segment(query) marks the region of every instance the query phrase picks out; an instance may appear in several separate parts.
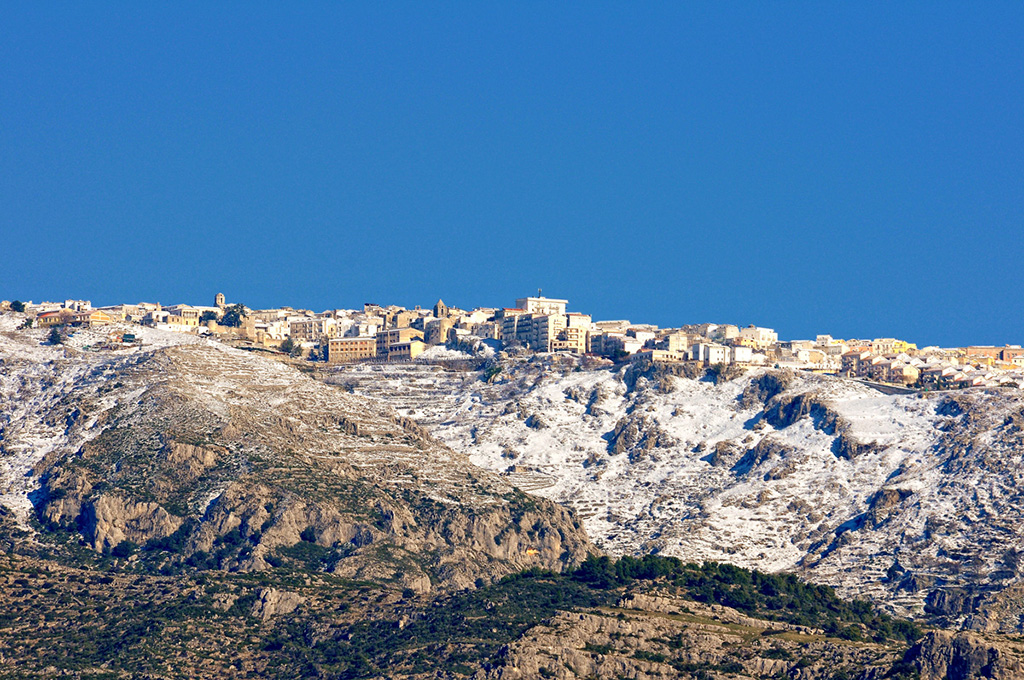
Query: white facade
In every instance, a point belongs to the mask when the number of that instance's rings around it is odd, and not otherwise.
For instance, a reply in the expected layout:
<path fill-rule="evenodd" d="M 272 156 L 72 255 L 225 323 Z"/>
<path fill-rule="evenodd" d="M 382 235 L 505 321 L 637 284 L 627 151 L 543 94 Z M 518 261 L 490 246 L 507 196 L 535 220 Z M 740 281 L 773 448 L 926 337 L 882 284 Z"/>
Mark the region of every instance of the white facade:
<path fill-rule="evenodd" d="M 778 336 L 774 329 L 758 327 L 751 325 L 740 330 L 739 337 L 753 342 L 756 347 L 761 348 L 767 348 L 778 342 Z"/>
<path fill-rule="evenodd" d="M 656 332 L 631 329 L 627 331 L 627 335 L 634 338 L 643 345 L 645 343 L 650 340 L 654 340 L 656 336 Z"/>
<path fill-rule="evenodd" d="M 700 343 L 693 345 L 690 349 L 690 358 L 694 361 L 700 361 L 708 365 L 730 363 L 731 356 L 730 347 L 711 343 Z"/>
<path fill-rule="evenodd" d="M 543 297 L 528 297 L 516 299 L 516 307 L 529 313 L 543 315 L 564 315 L 568 300 L 558 299 L 551 299 Z"/>
<path fill-rule="evenodd" d="M 734 363 L 744 363 L 748 364 L 752 362 L 753 354 L 752 348 L 745 346 L 736 346 L 730 348 L 731 352 L 731 361 Z"/>

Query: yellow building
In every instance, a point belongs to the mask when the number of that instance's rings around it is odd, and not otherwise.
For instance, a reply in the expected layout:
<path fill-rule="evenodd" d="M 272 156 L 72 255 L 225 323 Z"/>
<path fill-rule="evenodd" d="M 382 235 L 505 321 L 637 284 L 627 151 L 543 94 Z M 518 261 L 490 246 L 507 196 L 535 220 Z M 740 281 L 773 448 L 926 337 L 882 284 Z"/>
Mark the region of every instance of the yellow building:
<path fill-rule="evenodd" d="M 373 358 L 377 355 L 377 342 L 375 337 L 364 337 L 336 338 L 330 339 L 328 343 L 328 363 L 344 363 Z"/>
<path fill-rule="evenodd" d="M 590 333 L 587 328 L 576 326 L 570 326 L 563 329 L 559 332 L 558 337 L 550 342 L 550 351 L 569 351 L 583 354 L 590 351 L 589 342 Z"/>
<path fill-rule="evenodd" d="M 391 359 L 390 354 L 393 346 L 403 343 L 407 343 L 413 340 L 423 341 L 424 336 L 421 331 L 411 328 L 403 328 L 391 329 L 378 332 L 376 336 L 377 356 L 387 359 Z"/>
<path fill-rule="evenodd" d="M 59 310 L 43 313 L 36 317 L 36 325 L 41 328 L 48 328 L 63 325 L 70 323 L 73 315 L 69 310 Z"/>
<path fill-rule="evenodd" d="M 388 361 L 394 361 L 411 360 L 423 353 L 429 347 L 422 340 L 416 339 L 411 339 L 413 340 L 392 344 L 388 354 Z"/>
<path fill-rule="evenodd" d="M 73 314 L 71 324 L 89 327 L 109 324 L 114 322 L 114 318 L 105 312 L 98 310 L 87 310 Z"/>

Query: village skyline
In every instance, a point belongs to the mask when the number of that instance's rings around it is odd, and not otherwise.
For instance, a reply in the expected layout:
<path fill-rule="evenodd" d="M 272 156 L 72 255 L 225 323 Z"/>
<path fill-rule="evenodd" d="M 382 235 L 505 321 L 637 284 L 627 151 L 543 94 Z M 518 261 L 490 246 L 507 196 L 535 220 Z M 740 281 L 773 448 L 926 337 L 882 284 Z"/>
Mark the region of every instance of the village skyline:
<path fill-rule="evenodd" d="M 845 338 L 904 337 L 920 346 L 965 347 L 970 345 L 1003 347 L 1020 345 L 1024 339 L 1013 334 L 1008 327 L 1003 333 L 981 328 L 973 332 L 951 322 L 952 333 L 936 334 L 919 334 L 900 332 L 900 324 L 884 324 L 875 319 L 852 320 L 839 324 L 817 321 L 810 317 L 799 326 L 804 332 L 790 330 L 792 324 L 777 324 L 775 316 L 770 311 L 754 314 L 729 313 L 715 314 L 708 313 L 676 314 L 666 311 L 651 317 L 633 313 L 627 308 L 623 314 L 603 314 L 598 311 L 589 315 L 596 320 L 614 320 L 627 319 L 638 324 L 665 327 L 718 323 L 707 319 L 717 319 L 724 324 L 766 326 L 777 329 L 781 337 L 788 339 L 812 339 L 823 331 Z M 369 305 L 415 310 L 431 307 L 430 295 L 416 302 L 388 300 L 383 296 L 365 295 L 363 302 L 353 303 L 351 293 L 343 305 L 307 304 L 309 297 L 331 298 L 322 294 L 318 296 L 296 296 L 296 300 L 285 300 L 280 304 L 250 305 L 250 298 L 243 296 L 233 302 L 254 310 L 286 309 L 317 314 L 334 310 L 354 310 Z M 158 305 L 162 308 L 171 308 L 182 305 L 202 308 L 208 305 L 209 293 L 191 293 L 176 297 L 160 295 L 152 296 L 143 304 Z M 501 307 L 489 296 L 477 293 L 463 296 L 474 300 L 474 304 L 451 305 L 459 309 L 496 309 Z M 34 303 L 29 299 L 20 300 L 26 304 L 52 309 L 71 299 L 58 295 L 54 300 Z M 132 303 L 107 299 L 94 305 L 98 309 Z M 0 294 L 0 309 L 17 298 Z M 538 288 L 533 291 L 516 291 L 522 294 L 544 295 L 544 288 Z M 593 310 L 584 294 L 578 306 Z M 435 298 L 457 301 L 459 296 L 442 296 Z M 161 298 L 180 300 L 169 304 L 162 302 Z M 508 302 L 511 297 L 503 296 L 498 301 Z M 92 302 L 83 295 L 79 302 Z M 577 301 L 580 297 L 573 295 L 571 299 Z M 186 297 L 191 302 L 181 302 Z"/>
<path fill-rule="evenodd" d="M 953 347 L 925 346 L 896 337 L 838 338 L 826 333 L 815 334 L 814 339 L 784 339 L 772 328 L 752 324 L 684 323 L 667 327 L 627 319 L 601 320 L 586 312 L 569 311 L 569 300 L 545 297 L 539 288 L 538 295 L 516 298 L 515 305 L 461 309 L 439 299 L 432 307 L 366 304 L 359 308 L 316 311 L 288 306 L 256 310 L 217 293 L 211 305 L 163 304 L 144 302 L 93 307 L 90 300 L 67 299 L 57 302 L 0 301 L 0 310 L 26 315 L 22 328 L 49 328 L 49 343 L 60 344 L 77 328 L 112 327 L 113 331 L 102 344 L 112 349 L 142 341 L 132 332 L 115 330 L 117 324 L 134 324 L 164 331 L 209 337 L 238 347 L 281 352 L 293 357 L 336 364 L 371 362 L 404 362 L 430 357 L 431 347 L 450 347 L 474 353 L 503 350 L 545 353 L 567 352 L 614 363 L 639 361 L 655 364 L 688 364 L 718 370 L 771 367 L 845 376 L 899 388 L 930 390 L 1024 385 L 1024 349 L 1019 344 L 999 346 L 978 344 Z"/>

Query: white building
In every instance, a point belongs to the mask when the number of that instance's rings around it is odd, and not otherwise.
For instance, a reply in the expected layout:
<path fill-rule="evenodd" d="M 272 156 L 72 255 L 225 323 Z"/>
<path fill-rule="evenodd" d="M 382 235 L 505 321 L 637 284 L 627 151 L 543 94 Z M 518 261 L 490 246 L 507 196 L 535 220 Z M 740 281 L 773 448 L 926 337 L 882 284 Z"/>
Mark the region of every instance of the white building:
<path fill-rule="evenodd" d="M 756 348 L 761 349 L 766 349 L 778 342 L 778 336 L 774 329 L 758 327 L 751 325 L 740 330 L 739 337 L 742 339 L 748 340 L 753 343 Z"/>
<path fill-rule="evenodd" d="M 656 338 L 656 333 L 652 331 L 635 329 L 636 328 L 627 329 L 626 335 L 634 338 L 642 344 L 642 345 Z"/>
<path fill-rule="evenodd" d="M 753 352 L 752 348 L 745 346 L 736 346 L 729 348 L 731 351 L 731 363 L 746 364 L 752 363 L 753 357 Z"/>
<path fill-rule="evenodd" d="M 563 299 L 551 299 L 543 297 L 528 297 L 516 299 L 516 308 L 520 309 L 532 314 L 545 315 L 564 315 L 568 301 Z"/>
<path fill-rule="evenodd" d="M 713 343 L 698 343 L 690 347 L 690 360 L 703 362 L 707 365 L 722 364 L 726 364 L 730 363 L 731 357 L 730 347 Z"/>

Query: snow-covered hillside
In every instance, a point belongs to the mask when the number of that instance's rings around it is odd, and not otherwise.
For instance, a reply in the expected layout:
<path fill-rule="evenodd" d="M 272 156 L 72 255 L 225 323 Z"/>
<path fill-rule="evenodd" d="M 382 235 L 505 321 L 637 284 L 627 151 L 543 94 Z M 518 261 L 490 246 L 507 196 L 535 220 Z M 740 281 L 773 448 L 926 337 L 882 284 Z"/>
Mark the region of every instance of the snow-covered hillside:
<path fill-rule="evenodd" d="M 962 586 L 981 593 L 1000 591 L 1019 580 L 1017 561 L 1024 548 L 1024 518 L 1018 484 L 1024 470 L 1020 430 L 1022 403 L 1017 389 L 921 395 L 887 395 L 854 381 L 829 377 L 758 370 L 722 383 L 630 368 L 583 370 L 571 359 L 540 356 L 503 361 L 503 371 L 489 384 L 480 373 L 458 373 L 427 366 L 367 366 L 342 368 L 327 379 L 359 393 L 381 399 L 416 419 L 449 446 L 467 453 L 475 464 L 502 473 L 521 488 L 575 507 L 595 543 L 616 554 L 655 550 L 689 559 L 713 559 L 769 570 L 798 570 L 815 580 L 836 585 L 847 594 L 877 597 L 902 610 L 920 610 L 934 589 Z M 931 609 L 942 609 L 942 598 L 932 593 Z"/>
<path fill-rule="evenodd" d="M 213 559 L 218 569 L 264 570 L 288 557 L 287 548 L 310 538 L 333 556 L 323 566 L 351 578 L 377 576 L 415 590 L 465 586 L 529 567 L 558 570 L 580 563 L 592 548 L 576 519 L 560 505 L 521 494 L 504 478 L 472 465 L 465 455 L 439 444 L 411 420 L 397 416 L 387 404 L 352 395 L 312 379 L 304 372 L 275 358 L 184 335 L 133 327 L 143 345 L 126 347 L 109 339 L 113 327 L 77 331 L 66 345 L 49 345 L 44 331 L 23 330 L 0 314 L 0 505 L 13 510 L 17 520 L 44 538 L 54 530 L 76 532 L 94 550 L 113 550 L 126 542 L 131 550 L 176 536 L 175 559 L 182 562 L 199 553 L 207 554 L 232 531 L 242 538 Z"/>
<path fill-rule="evenodd" d="M 475 371 L 461 353 L 434 351 L 444 366 L 426 363 L 361 365 L 320 369 L 320 377 L 340 390 L 329 390 L 283 364 L 192 337 L 133 327 L 144 346 L 90 352 L 112 329 L 80 331 L 64 346 L 48 346 L 43 330 L 19 330 L 20 315 L 0 314 L 0 503 L 28 518 L 39 470 L 101 434 L 110 412 L 128 409 L 148 385 L 132 373 L 164 380 L 154 356 L 173 344 L 199 344 L 174 351 L 173 370 L 190 374 L 176 389 L 214 414 L 239 403 L 272 419 L 277 398 L 285 396 L 310 419 L 326 408 L 352 411 L 368 422 L 391 423 L 391 409 L 411 417 L 455 452 L 432 444 L 404 452 L 422 473 L 417 479 L 443 479 L 469 471 L 469 462 L 502 476 L 481 475 L 497 489 L 507 483 L 575 508 L 594 542 L 613 554 L 658 551 L 694 560 L 712 559 L 769 570 L 792 570 L 851 595 L 869 596 L 900 611 L 931 610 L 973 627 L 1024 630 L 1024 400 L 1019 389 L 979 389 L 948 393 L 889 395 L 845 379 L 760 369 L 719 381 L 685 368 L 596 367 L 569 356 L 492 356 L 485 371 Z M 377 442 L 366 455 L 353 443 L 344 455 L 355 465 L 366 463 L 384 486 L 416 484 L 394 466 L 400 455 Z M 323 440 L 315 446 L 333 447 L 341 440 Z M 304 439 L 304 454 L 319 453 Z"/>
<path fill-rule="evenodd" d="M 212 346 L 220 346 L 196 337 L 135 326 L 118 325 L 79 331 L 67 339 L 65 346 L 46 343 L 47 331 L 42 329 L 18 330 L 25 317 L 18 314 L 0 314 L 0 505 L 13 509 L 23 521 L 32 508 L 28 495 L 38 488 L 38 480 L 32 473 L 34 467 L 50 453 L 77 448 L 101 432 L 92 425 L 124 395 L 113 395 L 103 388 L 116 381 L 116 376 L 137 361 L 138 357 L 159 347 L 206 342 Z M 93 400 L 94 411 L 85 427 L 72 429 L 62 420 L 53 418 L 58 405 L 72 393 Z M 99 354 L 83 352 L 83 348 L 102 342 L 111 334 L 118 331 L 135 333 L 142 341 L 142 345 L 130 345 L 118 351 Z"/>

